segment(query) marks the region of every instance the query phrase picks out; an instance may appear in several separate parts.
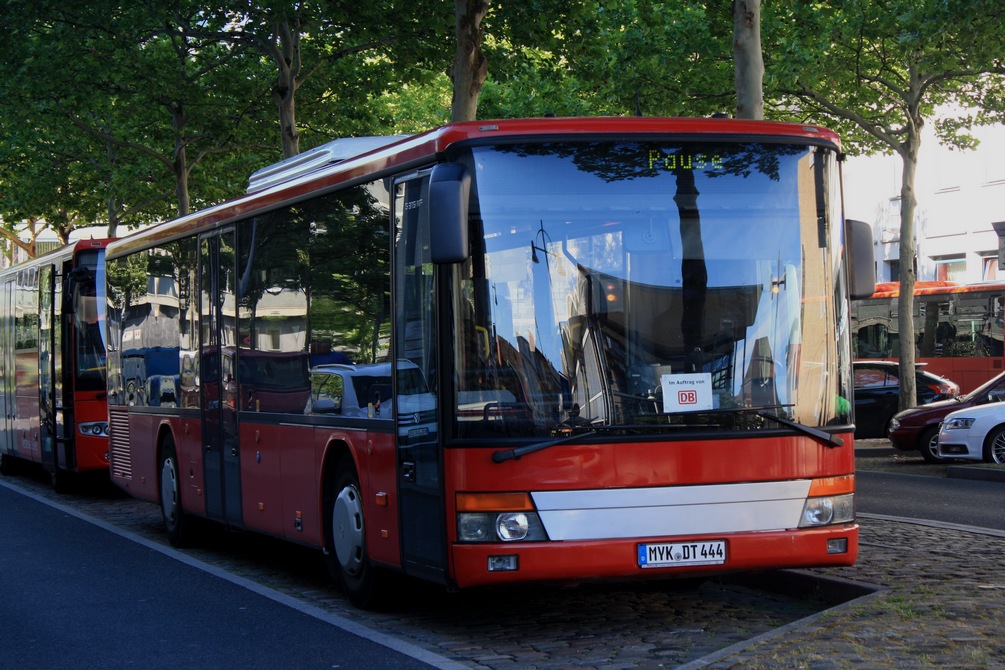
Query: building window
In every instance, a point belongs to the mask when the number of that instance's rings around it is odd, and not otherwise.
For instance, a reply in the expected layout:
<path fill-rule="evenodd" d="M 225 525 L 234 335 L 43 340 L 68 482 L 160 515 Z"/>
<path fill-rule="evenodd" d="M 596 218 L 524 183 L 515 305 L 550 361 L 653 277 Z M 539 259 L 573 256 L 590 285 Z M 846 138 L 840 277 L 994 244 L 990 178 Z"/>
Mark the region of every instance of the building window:
<path fill-rule="evenodd" d="M 982 264 L 982 272 L 981 281 L 984 282 L 996 281 L 998 279 L 997 275 L 998 271 L 998 255 L 992 256 L 982 256 L 981 260 Z"/>
<path fill-rule="evenodd" d="M 966 262 L 964 258 L 947 258 L 943 259 L 935 259 L 936 271 L 936 275 L 935 279 L 938 281 L 950 281 L 954 282 L 965 283 L 966 266 Z"/>
<path fill-rule="evenodd" d="M 998 126 L 988 126 L 981 129 L 981 140 L 980 149 L 985 159 L 986 183 L 991 184 L 998 184 L 1005 183 L 1005 156 L 1001 150 L 1005 145 L 1005 128 Z"/>
<path fill-rule="evenodd" d="M 891 260 L 887 262 L 889 273 L 889 281 L 894 282 L 899 282 L 900 278 L 899 276 L 900 272 L 899 267 L 899 260 Z"/>

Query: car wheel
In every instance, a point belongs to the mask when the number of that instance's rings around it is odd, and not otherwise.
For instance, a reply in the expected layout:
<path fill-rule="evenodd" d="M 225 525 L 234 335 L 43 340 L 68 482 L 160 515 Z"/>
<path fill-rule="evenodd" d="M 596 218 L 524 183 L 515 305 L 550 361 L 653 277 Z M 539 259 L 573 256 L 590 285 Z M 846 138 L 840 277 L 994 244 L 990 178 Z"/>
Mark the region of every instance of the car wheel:
<path fill-rule="evenodd" d="M 990 463 L 1005 464 L 1005 426 L 996 426 L 985 438 L 983 450 L 983 460 Z"/>
<path fill-rule="evenodd" d="M 367 553 L 364 511 L 360 484 L 352 459 L 346 455 L 338 466 L 332 490 L 333 494 L 326 507 L 325 560 L 332 575 L 339 584 L 350 603 L 362 609 L 375 609 L 385 604 L 388 594 L 385 588 L 387 574 L 372 564 Z"/>
<path fill-rule="evenodd" d="M 160 464 L 160 495 L 162 518 L 169 541 L 174 547 L 184 547 L 190 545 L 193 537 L 191 519 L 182 509 L 181 486 L 178 462 L 173 440 L 169 435 L 165 440 L 161 451 Z"/>
<path fill-rule="evenodd" d="M 938 436 L 939 432 L 938 425 L 934 425 L 924 430 L 921 434 L 918 440 L 918 448 L 921 454 L 926 461 L 932 463 L 942 463 L 950 460 L 939 455 L 937 450 Z"/>

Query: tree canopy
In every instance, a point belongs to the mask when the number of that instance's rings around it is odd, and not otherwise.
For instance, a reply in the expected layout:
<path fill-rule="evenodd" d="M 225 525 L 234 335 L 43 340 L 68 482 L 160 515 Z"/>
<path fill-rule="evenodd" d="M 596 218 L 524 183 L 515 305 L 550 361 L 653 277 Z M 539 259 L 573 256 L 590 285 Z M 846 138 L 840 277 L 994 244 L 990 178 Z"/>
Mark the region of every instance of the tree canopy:
<path fill-rule="evenodd" d="M 938 122 L 944 137 L 966 147 L 971 125 L 994 121 L 1002 108 L 1000 7 L 991 0 L 848 0 L 760 5 L 758 0 L 666 2 L 662 0 L 460 0 L 435 2 L 314 0 L 212 4 L 191 1 L 39 0 L 28 11 L 16 0 L 0 0 L 3 78 L 0 82 L 0 213 L 5 235 L 22 222 L 44 223 L 65 237 L 74 226 L 100 224 L 111 234 L 239 195 L 254 169 L 339 136 L 416 133 L 454 119 L 557 115 L 621 115 L 702 116 L 722 112 L 757 118 L 758 26 L 764 54 L 764 117 L 776 119 L 821 122 L 843 132 L 850 152 L 888 151 L 912 155 L 911 135 L 939 106 L 954 103 L 964 112 Z"/>
<path fill-rule="evenodd" d="M 973 126 L 1002 120 L 1005 109 L 1005 69 L 1002 28 L 1005 6 L 992 0 L 838 0 L 833 2 L 793 3 L 774 7 L 763 30 L 773 37 L 765 51 L 772 77 L 765 87 L 779 112 L 826 122 L 844 135 L 851 151 L 896 153 L 903 161 L 900 195 L 900 287 L 898 332 L 901 342 L 915 343 L 913 287 L 916 279 L 914 218 L 917 202 L 914 183 L 924 124 L 935 122 L 941 142 L 958 147 L 974 146 L 975 140 L 969 132 Z M 916 405 L 914 346 L 900 347 L 901 410 Z"/>

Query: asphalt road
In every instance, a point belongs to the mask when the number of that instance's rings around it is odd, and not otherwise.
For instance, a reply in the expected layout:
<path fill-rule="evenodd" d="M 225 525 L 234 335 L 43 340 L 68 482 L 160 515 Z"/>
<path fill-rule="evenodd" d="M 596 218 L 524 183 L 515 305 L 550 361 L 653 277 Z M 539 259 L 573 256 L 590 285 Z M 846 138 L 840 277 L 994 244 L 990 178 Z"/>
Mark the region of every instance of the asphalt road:
<path fill-rule="evenodd" d="M 358 635 L 212 573 L 193 566 L 0 485 L 0 629 L 0 666 L 11 668 L 164 668 L 391 668 L 412 669 L 454 666 L 447 660 L 397 642 L 393 648 Z"/>
<path fill-rule="evenodd" d="M 856 473 L 857 493 L 857 512 L 935 521 L 945 523 L 1005 530 L 1005 516 L 1001 512 L 1005 505 L 1005 482 L 986 481 L 866 471 L 860 470 Z"/>

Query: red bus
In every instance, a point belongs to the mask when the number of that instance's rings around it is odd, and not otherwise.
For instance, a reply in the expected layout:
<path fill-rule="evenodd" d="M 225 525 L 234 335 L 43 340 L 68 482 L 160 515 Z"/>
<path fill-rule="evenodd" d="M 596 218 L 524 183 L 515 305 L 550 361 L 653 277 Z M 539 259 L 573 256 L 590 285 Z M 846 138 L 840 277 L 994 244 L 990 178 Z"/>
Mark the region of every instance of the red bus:
<path fill-rule="evenodd" d="M 318 547 L 350 601 L 365 608 L 380 599 L 393 572 L 458 588 L 539 580 L 661 578 L 772 567 L 851 565 L 856 558 L 849 332 L 844 327 L 850 294 L 871 294 L 874 283 L 869 229 L 842 220 L 838 137 L 820 127 L 718 119 L 596 118 L 513 120 L 456 124 L 374 148 L 387 140 L 354 140 L 347 151 L 339 141 L 253 174 L 248 195 L 122 239 L 108 248 L 110 473 L 115 483 L 134 496 L 160 504 L 170 541 L 189 542 L 193 516 Z"/>
<path fill-rule="evenodd" d="M 914 292 L 914 321 L 916 341 L 916 362 L 925 364 L 927 370 L 956 382 L 964 393 L 968 393 L 1003 371 L 1003 319 L 1005 315 L 1005 281 L 967 285 L 944 281 L 917 281 Z M 857 359 L 898 360 L 900 349 L 898 320 L 899 282 L 878 283 L 871 298 L 852 301 L 853 352 Z"/>
<path fill-rule="evenodd" d="M 0 403 L 3 421 L 0 437 L 0 465 L 8 473 L 18 460 L 40 463 L 49 474 L 57 490 L 63 487 L 72 473 L 108 472 L 108 431 L 106 394 L 103 293 L 104 285 L 104 252 L 109 240 L 89 240 L 78 242 L 0 272 L 2 289 L 0 309 Z"/>

